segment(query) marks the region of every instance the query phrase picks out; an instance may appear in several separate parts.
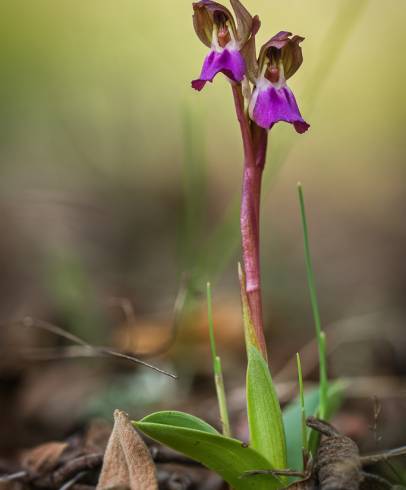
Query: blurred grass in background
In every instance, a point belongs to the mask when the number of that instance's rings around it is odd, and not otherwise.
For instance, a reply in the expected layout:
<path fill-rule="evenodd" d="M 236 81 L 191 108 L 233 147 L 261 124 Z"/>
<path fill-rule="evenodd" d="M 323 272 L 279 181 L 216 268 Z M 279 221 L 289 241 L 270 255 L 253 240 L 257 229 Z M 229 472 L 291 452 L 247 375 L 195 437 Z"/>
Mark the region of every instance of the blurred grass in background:
<path fill-rule="evenodd" d="M 109 307 L 109 297 L 130 297 L 137 315 L 170 317 L 179 282 L 186 281 L 192 293 L 204 288 L 206 279 L 220 279 L 213 296 L 223 306 L 229 297 L 238 310 L 236 267 L 238 248 L 238 196 L 241 183 L 241 144 L 228 83 L 219 77 L 199 95 L 190 88 L 190 81 L 198 75 L 207 49 L 196 39 L 191 20 L 192 9 L 190 1 L 162 2 L 117 0 L 96 2 L 35 0 L 3 2 L 0 33 L 0 193 L 1 223 L 0 263 L 1 319 L 8 320 L 26 313 L 59 321 L 90 339 L 97 339 L 116 318 Z M 303 35 L 304 65 L 290 82 L 305 118 L 311 123 L 311 130 L 301 137 L 283 124 L 272 130 L 262 216 L 265 307 L 272 338 L 280 341 L 291 328 L 299 332 L 295 342 L 312 336 L 295 183 L 301 179 L 306 191 L 313 250 L 324 323 L 387 308 L 403 309 L 403 292 L 406 276 L 403 254 L 406 239 L 403 215 L 405 211 L 404 176 L 405 67 L 403 61 L 405 4 L 397 0 L 384 5 L 377 0 L 284 1 L 246 0 L 249 10 L 260 15 L 262 22 L 258 45 L 281 29 Z M 191 352 L 184 363 L 194 358 Z"/>

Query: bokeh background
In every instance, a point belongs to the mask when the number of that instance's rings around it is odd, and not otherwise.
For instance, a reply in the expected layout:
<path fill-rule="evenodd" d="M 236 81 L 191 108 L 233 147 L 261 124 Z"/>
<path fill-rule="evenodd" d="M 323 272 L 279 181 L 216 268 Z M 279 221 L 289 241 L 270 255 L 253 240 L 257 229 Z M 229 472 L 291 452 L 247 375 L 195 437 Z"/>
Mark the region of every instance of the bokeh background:
<path fill-rule="evenodd" d="M 153 405 L 205 411 L 212 396 L 204 292 L 207 279 L 212 282 L 219 349 L 224 359 L 229 386 L 238 405 L 243 379 L 244 359 L 236 265 L 239 257 L 238 206 L 242 166 L 239 133 L 228 83 L 219 77 L 199 95 L 190 88 L 190 81 L 198 75 L 206 50 L 193 33 L 190 1 L 88 1 L 16 0 L 2 3 L 0 38 L 0 296 L 1 342 L 0 378 L 2 446 L 30 444 L 50 435 L 66 434 L 91 416 L 109 416 L 117 406 L 134 414 L 145 414 Z M 304 64 L 290 82 L 310 130 L 301 136 L 284 124 L 272 129 L 264 186 L 262 217 L 262 254 L 265 313 L 273 372 L 279 372 L 292 355 L 314 337 L 307 290 L 296 188 L 299 179 L 304 186 L 323 324 L 331 331 L 331 375 L 353 378 L 351 396 L 360 403 L 346 409 L 360 438 L 373 443 L 365 422 L 372 413 L 372 397 L 377 395 L 385 406 L 380 420 L 385 445 L 403 441 L 393 422 L 405 407 L 405 319 L 406 245 L 404 176 L 406 100 L 404 62 L 406 4 L 398 0 L 383 3 L 377 0 L 284 0 L 246 0 L 247 7 L 262 19 L 258 45 L 281 29 L 303 35 Z M 178 382 L 144 369 L 105 359 L 29 361 L 27 353 L 41 358 L 42 348 L 64 347 L 68 342 L 19 323 L 26 315 L 62 326 L 90 342 L 146 354 L 150 361 L 181 375 Z M 295 370 L 285 370 L 280 382 L 295 380 Z M 309 380 L 315 371 L 310 354 Z"/>

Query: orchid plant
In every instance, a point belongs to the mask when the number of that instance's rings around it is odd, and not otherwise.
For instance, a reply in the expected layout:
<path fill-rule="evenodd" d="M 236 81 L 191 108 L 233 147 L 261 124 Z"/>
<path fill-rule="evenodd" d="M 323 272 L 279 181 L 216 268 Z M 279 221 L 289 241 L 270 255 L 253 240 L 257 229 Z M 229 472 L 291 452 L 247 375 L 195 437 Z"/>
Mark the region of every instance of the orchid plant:
<path fill-rule="evenodd" d="M 258 343 L 263 356 L 267 357 L 263 328 L 259 255 L 259 216 L 262 173 L 265 165 L 268 131 L 278 122 L 284 121 L 292 124 L 299 133 L 305 132 L 310 126 L 302 119 L 294 95 L 285 82 L 299 69 L 303 59 L 300 44 L 305 38 L 282 31 L 271 38 L 260 50 L 258 60 L 256 54 L 255 37 L 260 27 L 259 16 L 252 16 L 239 0 L 230 0 L 235 13 L 235 19 L 227 8 L 211 0 L 202 0 L 193 4 L 194 12 L 193 19 L 195 30 L 200 40 L 211 49 L 204 61 L 200 77 L 192 82 L 192 87 L 199 91 L 219 73 L 224 74 L 230 82 L 234 98 L 236 112 L 240 125 L 244 149 L 244 164 L 241 212 L 241 231 L 244 267 L 246 276 L 246 288 L 250 310 Z"/>
<path fill-rule="evenodd" d="M 261 183 L 266 157 L 269 132 L 277 122 L 290 123 L 298 133 L 304 133 L 310 126 L 302 117 L 293 93 L 286 81 L 296 73 L 303 61 L 301 43 L 304 38 L 282 30 L 262 46 L 257 57 L 255 37 L 261 25 L 258 16 L 252 16 L 239 0 L 230 0 L 235 16 L 224 6 L 211 0 L 201 0 L 193 4 L 193 23 L 197 36 L 210 50 L 204 60 L 199 78 L 192 81 L 192 87 L 199 92 L 219 74 L 223 74 L 230 84 L 240 128 L 244 152 L 243 180 L 240 219 L 243 266 L 239 266 L 243 318 L 248 361 L 246 377 L 247 416 L 251 442 L 246 444 L 232 437 L 228 416 L 221 364 L 216 352 L 211 314 L 211 294 L 208 286 L 209 319 L 215 381 L 223 430 L 222 434 L 202 420 L 186 413 L 169 411 L 152 414 L 133 424 L 149 436 L 197 460 L 220 475 L 236 490 L 255 489 L 259 490 L 284 488 L 288 483 L 286 477 L 277 475 L 273 470 L 302 469 L 310 453 L 317 449 L 317 439 L 306 431 L 304 422 L 305 414 L 317 413 L 326 419 L 332 409 L 334 387 L 328 387 L 325 358 L 325 338 L 321 328 L 311 263 L 302 191 L 299 187 L 305 242 L 306 262 L 320 357 L 320 388 L 304 396 L 302 387 L 299 398 L 282 412 L 268 365 L 268 355 L 263 326 L 259 247 L 260 243 L 259 230 Z M 255 470 L 264 470 L 265 475 L 256 473 Z M 297 367 L 301 374 L 300 358 Z M 300 374 L 299 385 L 303 386 Z"/>

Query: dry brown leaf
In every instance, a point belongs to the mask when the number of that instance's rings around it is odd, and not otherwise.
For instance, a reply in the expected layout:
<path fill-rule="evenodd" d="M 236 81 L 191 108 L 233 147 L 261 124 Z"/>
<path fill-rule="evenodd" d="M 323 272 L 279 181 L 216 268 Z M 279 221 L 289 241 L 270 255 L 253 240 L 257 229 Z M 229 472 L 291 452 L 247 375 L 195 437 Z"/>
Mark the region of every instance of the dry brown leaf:
<path fill-rule="evenodd" d="M 4 482 L 0 482 L 0 490 L 24 490 L 24 485 L 22 482 L 18 481 L 2 481 Z"/>
<path fill-rule="evenodd" d="M 158 486 L 155 473 L 155 467 L 150 454 L 145 444 L 130 422 L 127 415 L 123 411 L 116 410 L 114 413 L 114 426 L 109 440 L 104 458 L 103 466 L 97 487 L 98 490 L 126 489 L 131 490 L 157 490 Z"/>
<path fill-rule="evenodd" d="M 94 419 L 90 421 L 90 422 L 83 439 L 83 446 L 82 451 L 85 453 L 104 453 L 106 449 L 112 430 L 112 424 L 103 419 Z"/>
<path fill-rule="evenodd" d="M 53 470 L 60 460 L 62 454 L 68 446 L 68 444 L 64 442 L 48 442 L 23 452 L 21 456 L 21 463 L 22 467 L 31 473 L 39 474 L 43 474 Z"/>

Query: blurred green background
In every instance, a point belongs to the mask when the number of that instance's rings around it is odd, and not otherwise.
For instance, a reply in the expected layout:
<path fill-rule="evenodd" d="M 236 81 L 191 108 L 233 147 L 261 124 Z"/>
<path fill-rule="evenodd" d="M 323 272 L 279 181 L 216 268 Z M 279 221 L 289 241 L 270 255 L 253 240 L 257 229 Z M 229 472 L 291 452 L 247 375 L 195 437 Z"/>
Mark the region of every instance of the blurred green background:
<path fill-rule="evenodd" d="M 163 328 L 171 324 L 173 305 L 181 284 L 187 284 L 188 299 L 198 299 L 207 279 L 213 280 L 218 309 L 240 339 L 238 286 L 235 267 L 238 259 L 238 199 L 241 183 L 241 143 L 228 82 L 220 76 L 200 94 L 191 90 L 190 81 L 198 75 L 207 49 L 196 39 L 191 20 L 192 9 L 190 1 L 88 1 L 2 1 L 0 25 L 0 267 L 0 317 L 5 324 L 28 314 L 59 323 L 94 342 L 112 342 L 112 332 L 123 317 L 111 302 L 112 298 L 129 298 L 139 325 L 154 323 Z M 271 347 L 277 366 L 313 335 L 311 314 L 308 301 L 296 189 L 298 179 L 304 184 L 322 315 L 325 324 L 353 318 L 352 331 L 372 313 L 383 336 L 389 316 L 400 329 L 404 319 L 405 260 L 404 124 L 406 113 L 404 50 L 406 5 L 399 0 L 383 3 L 377 0 L 284 0 L 246 0 L 247 8 L 263 20 L 257 41 L 259 45 L 281 29 L 303 35 L 304 64 L 290 82 L 304 117 L 312 126 L 305 135 L 296 135 L 291 127 L 279 124 L 271 133 L 262 211 L 264 303 Z M 190 328 L 201 322 L 191 315 Z M 337 370 L 345 374 L 347 363 Z"/>
<path fill-rule="evenodd" d="M 175 289 L 176 277 L 183 265 L 177 252 L 178 225 L 186 204 L 195 208 L 191 233 L 198 233 L 203 214 L 210 218 L 200 241 L 208 240 L 212 230 L 227 214 L 227 206 L 240 191 L 241 147 L 228 84 L 220 78 L 200 95 L 191 90 L 189 81 L 198 74 L 206 48 L 198 42 L 191 24 L 191 2 L 59 2 L 41 1 L 3 3 L 0 49 L 2 115 L 0 120 L 1 182 L 4 214 L 2 235 L 18 258 L 6 267 L 17 267 L 21 276 L 43 274 L 48 262 L 68 253 L 91 268 L 95 287 L 115 283 L 133 286 L 141 298 L 155 306 Z M 263 19 L 258 45 L 282 28 L 304 36 L 304 65 L 290 83 L 312 128 L 305 136 L 296 136 L 289 127 L 278 126 L 272 132 L 267 173 L 274 186 L 264 202 L 263 213 L 265 288 L 279 287 L 276 295 L 288 296 L 288 302 L 301 300 L 303 282 L 288 272 L 301 247 L 295 191 L 296 180 L 302 180 L 307 195 L 316 261 L 325 269 L 329 290 L 323 304 L 340 294 L 339 309 L 368 308 L 387 301 L 386 297 L 376 297 L 371 290 L 382 286 L 401 264 L 392 264 L 397 243 L 387 237 L 402 233 L 403 126 L 405 116 L 404 71 L 402 60 L 404 6 L 398 1 L 384 7 L 377 1 L 288 1 L 282 5 L 266 1 L 250 1 L 247 6 Z M 225 243 L 223 233 L 217 257 L 212 257 L 215 265 L 237 248 L 235 236 Z M 188 267 L 201 256 L 196 249 L 194 259 L 188 258 Z"/>

